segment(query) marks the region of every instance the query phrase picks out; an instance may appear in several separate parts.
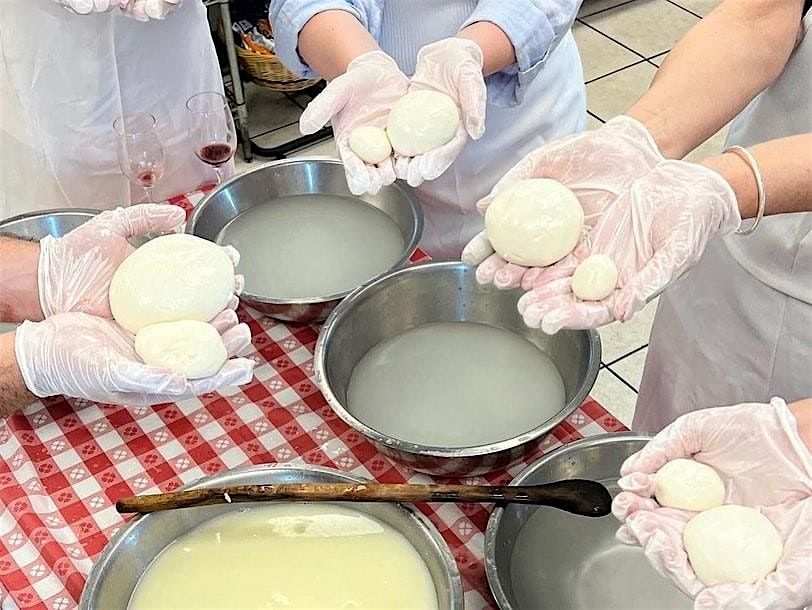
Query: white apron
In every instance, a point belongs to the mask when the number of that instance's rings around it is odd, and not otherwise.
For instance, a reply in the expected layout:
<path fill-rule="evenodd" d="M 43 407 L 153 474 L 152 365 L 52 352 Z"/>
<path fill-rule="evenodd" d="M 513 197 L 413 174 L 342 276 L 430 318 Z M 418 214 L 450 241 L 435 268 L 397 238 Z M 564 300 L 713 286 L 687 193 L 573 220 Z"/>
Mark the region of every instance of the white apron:
<path fill-rule="evenodd" d="M 660 297 L 633 424 L 635 431 L 657 432 L 682 414 L 701 408 L 756 401 L 767 402 L 774 395 L 790 401 L 812 396 L 812 212 L 765 218 L 755 233 L 746 237 L 734 235 L 711 241 L 699 264 Z M 764 141 L 812 131 L 812 12 L 804 17 L 805 36 L 777 81 L 757 98 L 739 115 L 731 128 L 727 144 L 747 146 Z"/>
<path fill-rule="evenodd" d="M 546 60 L 544 67 L 528 87 L 522 102 L 514 107 L 499 107 L 491 104 L 487 106 L 485 135 L 478 141 L 470 141 L 452 166 L 437 180 L 426 182 L 417 189 L 417 195 L 422 204 L 426 219 L 422 246 L 436 259 L 458 259 L 464 246 L 483 228 L 483 220 L 475 208 L 476 202 L 488 193 L 496 182 L 527 153 L 548 141 L 583 130 L 586 116 L 585 91 L 579 54 L 572 35 L 568 32 Z M 454 35 L 476 7 L 477 0 L 388 0 L 383 11 L 380 47 L 395 59 L 401 69 L 408 75 L 413 74 L 417 52 L 423 45 Z"/>
<path fill-rule="evenodd" d="M 187 192 L 214 178 L 214 172 L 196 158 L 186 136 L 185 101 L 200 91 L 222 91 L 222 81 L 203 5 L 199 0 L 188 0 L 165 20 L 142 23 L 126 17 L 117 10 L 99 14 L 75 15 L 51 0 L 0 0 L 0 219 L 28 211 L 58 207 L 84 207 L 111 208 L 146 199 L 142 188 L 131 186 L 119 168 L 112 122 L 121 115 L 148 111 L 155 115 L 167 155 L 166 173 L 154 190 L 156 199 Z"/>

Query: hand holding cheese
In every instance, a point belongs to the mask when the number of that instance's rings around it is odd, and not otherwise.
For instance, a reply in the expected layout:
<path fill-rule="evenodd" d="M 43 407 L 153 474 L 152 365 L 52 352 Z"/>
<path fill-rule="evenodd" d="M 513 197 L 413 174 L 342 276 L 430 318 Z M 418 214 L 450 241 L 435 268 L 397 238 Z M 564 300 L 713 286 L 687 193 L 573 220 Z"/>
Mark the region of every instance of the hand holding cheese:
<path fill-rule="evenodd" d="M 808 577 L 812 549 L 812 456 L 800 433 L 796 410 L 801 403 L 790 406 L 777 397 L 768 404 L 749 404 L 701 410 L 684 415 L 653 438 L 641 451 L 631 457 L 621 466 L 620 492 L 613 502 L 613 512 L 623 523 L 616 536 L 624 543 L 641 546 L 654 567 L 694 599 L 696 608 L 797 608 L 812 602 L 812 581 Z M 718 483 L 705 471 L 698 479 L 693 465 L 687 472 L 683 468 L 686 461 L 712 468 L 727 482 L 725 505 L 713 507 L 719 500 Z M 665 507 L 661 503 L 689 505 L 702 513 Z M 670 492 L 663 497 L 661 477 L 672 479 Z M 706 490 L 704 501 L 695 503 L 701 487 Z M 691 478 L 696 487 L 690 490 Z"/>
<path fill-rule="evenodd" d="M 547 143 L 527 155 L 496 184 L 490 194 L 478 202 L 477 207 L 483 215 L 496 197 L 519 181 L 535 178 L 545 178 L 558 181 L 573 192 L 583 208 L 585 228 L 592 229 L 604 212 L 634 180 L 644 175 L 663 159 L 647 129 L 639 122 L 626 116 L 620 116 L 611 120 L 599 129 L 587 131 Z M 529 268 L 509 262 L 495 253 L 485 230 L 470 242 L 463 252 L 463 262 L 477 266 L 476 280 L 483 284 L 492 283 L 499 289 L 520 287 L 528 291 L 541 282 L 550 281 L 561 277 L 562 269 L 568 269 L 567 276 L 571 275 L 577 265 L 577 260 L 571 255 L 552 268 Z"/>
<path fill-rule="evenodd" d="M 477 140 L 484 135 L 487 93 L 483 72 L 483 52 L 473 40 L 452 37 L 426 45 L 418 52 L 415 72 L 409 83 L 408 93 L 393 109 L 387 125 L 390 140 L 396 153 L 395 170 L 397 177 L 406 180 L 410 186 L 417 187 L 425 181 L 436 179 L 448 169 L 462 151 L 469 139 Z"/>

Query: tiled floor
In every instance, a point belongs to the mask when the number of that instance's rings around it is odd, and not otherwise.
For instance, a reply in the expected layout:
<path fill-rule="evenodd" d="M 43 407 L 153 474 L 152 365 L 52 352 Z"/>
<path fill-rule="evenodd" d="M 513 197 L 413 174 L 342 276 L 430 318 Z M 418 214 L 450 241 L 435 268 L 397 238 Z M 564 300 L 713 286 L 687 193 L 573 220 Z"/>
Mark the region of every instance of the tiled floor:
<path fill-rule="evenodd" d="M 674 43 L 703 16 L 716 6 L 720 0 L 584 0 L 573 30 L 582 58 L 587 89 L 589 116 L 588 127 L 593 129 L 628 108 L 648 87 L 657 69 Z M 632 420 L 656 304 L 651 303 L 629 323 L 623 325 L 616 323 L 602 329 L 603 365 L 592 395 L 628 426 Z M 308 101 L 301 96 L 286 96 L 249 86 L 248 93 L 252 121 L 251 132 L 263 146 L 272 146 L 292 138 L 298 133 L 297 122 L 301 109 Z M 687 157 L 697 159 L 721 150 L 726 132 L 725 128 Z M 336 155 L 332 143 L 326 142 L 302 151 L 297 154 Z M 238 159 L 238 170 L 249 167 Z"/>

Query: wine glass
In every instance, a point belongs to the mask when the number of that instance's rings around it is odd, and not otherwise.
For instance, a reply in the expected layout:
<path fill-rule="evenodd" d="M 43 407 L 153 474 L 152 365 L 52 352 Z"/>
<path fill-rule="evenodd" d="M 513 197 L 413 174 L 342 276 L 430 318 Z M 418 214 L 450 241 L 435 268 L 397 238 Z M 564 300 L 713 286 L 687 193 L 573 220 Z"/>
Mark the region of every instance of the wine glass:
<path fill-rule="evenodd" d="M 163 176 L 165 169 L 165 151 L 156 130 L 156 118 L 151 114 L 145 112 L 121 117 L 115 120 L 113 126 L 118 138 L 118 146 L 117 151 L 120 166 L 123 172 L 131 182 L 143 188 L 146 194 L 148 203 L 153 201 L 153 187 Z"/>
<path fill-rule="evenodd" d="M 235 127 L 231 111 L 225 98 L 222 94 L 215 92 L 203 92 L 190 97 L 187 101 L 186 106 L 190 116 L 189 133 L 197 158 L 215 169 L 218 186 L 222 181 L 221 166 L 228 162 L 234 155 L 237 143 Z"/>

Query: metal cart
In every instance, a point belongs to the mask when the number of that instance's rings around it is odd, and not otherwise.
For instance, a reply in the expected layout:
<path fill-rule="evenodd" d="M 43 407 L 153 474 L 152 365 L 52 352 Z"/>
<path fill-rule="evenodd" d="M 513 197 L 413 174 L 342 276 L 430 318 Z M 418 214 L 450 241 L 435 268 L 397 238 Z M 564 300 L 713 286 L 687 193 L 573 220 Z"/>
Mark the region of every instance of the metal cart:
<path fill-rule="evenodd" d="M 269 148 L 263 147 L 252 140 L 249 134 L 249 110 L 246 103 L 243 79 L 234 45 L 228 40 L 220 41 L 218 36 L 213 34 L 214 40 L 221 66 L 225 91 L 233 112 L 243 150 L 243 157 L 246 162 L 252 162 L 254 155 L 278 159 L 285 158 L 289 153 L 332 137 L 332 127 L 326 127 L 313 134 L 299 137 L 279 145 Z M 231 0 L 202 0 L 204 5 L 215 9 L 214 13 L 221 23 L 226 36 L 230 36 L 232 29 L 230 5 Z M 320 83 L 300 92 L 313 98 L 323 89 L 324 84 Z"/>

